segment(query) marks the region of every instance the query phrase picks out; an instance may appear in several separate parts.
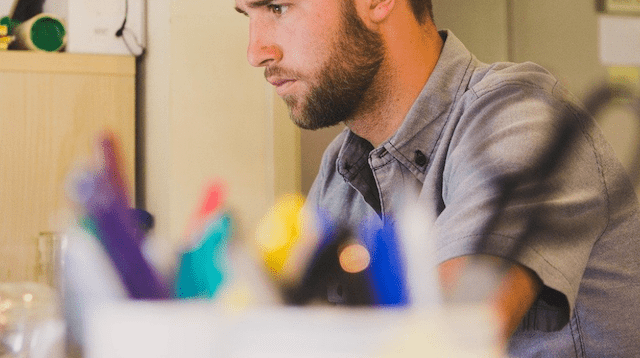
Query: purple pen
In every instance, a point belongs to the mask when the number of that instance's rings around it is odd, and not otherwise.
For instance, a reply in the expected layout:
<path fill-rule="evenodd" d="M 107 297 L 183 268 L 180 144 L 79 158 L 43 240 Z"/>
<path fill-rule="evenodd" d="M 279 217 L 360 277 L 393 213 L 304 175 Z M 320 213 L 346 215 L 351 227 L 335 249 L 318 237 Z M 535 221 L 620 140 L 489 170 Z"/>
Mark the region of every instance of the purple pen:
<path fill-rule="evenodd" d="M 127 193 L 123 174 L 119 167 L 116 139 L 111 133 L 107 133 L 100 141 L 103 163 L 102 169 L 96 177 L 94 191 L 87 203 L 87 211 L 95 226 L 95 232 L 112 261 L 129 293 L 130 297 L 138 299 L 153 299 L 168 298 L 170 294 L 166 286 L 160 281 L 158 276 L 144 258 L 141 250 L 142 232 L 136 229 L 136 223 L 129 209 Z"/>

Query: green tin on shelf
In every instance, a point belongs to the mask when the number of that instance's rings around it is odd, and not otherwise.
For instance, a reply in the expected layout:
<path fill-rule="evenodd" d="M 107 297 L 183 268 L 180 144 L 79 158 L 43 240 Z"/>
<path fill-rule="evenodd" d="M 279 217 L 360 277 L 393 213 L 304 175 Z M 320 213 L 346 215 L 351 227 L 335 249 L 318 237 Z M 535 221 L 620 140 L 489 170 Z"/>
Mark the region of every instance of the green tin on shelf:
<path fill-rule="evenodd" d="M 61 21 L 50 17 L 44 16 L 35 21 L 31 28 L 31 40 L 36 47 L 42 50 L 51 52 L 60 50 L 65 44 L 64 40 L 66 35 L 66 31 L 64 26 Z"/>
<path fill-rule="evenodd" d="M 38 50 L 42 51 L 53 52 L 62 50 L 66 44 L 66 30 L 63 21 L 52 15 L 48 14 L 40 14 L 28 20 L 14 28 L 14 34 L 16 37 L 16 47 L 19 49 Z"/>

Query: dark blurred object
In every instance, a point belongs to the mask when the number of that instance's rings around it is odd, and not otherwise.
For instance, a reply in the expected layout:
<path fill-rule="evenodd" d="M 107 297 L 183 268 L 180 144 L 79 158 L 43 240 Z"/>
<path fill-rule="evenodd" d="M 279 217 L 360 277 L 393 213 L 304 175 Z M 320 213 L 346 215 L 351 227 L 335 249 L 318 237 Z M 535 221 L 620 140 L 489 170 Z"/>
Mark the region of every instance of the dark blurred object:
<path fill-rule="evenodd" d="M 23 22 L 43 12 L 43 5 L 46 0 L 17 0 L 15 7 L 11 15 L 11 19 L 15 21 Z"/>
<path fill-rule="evenodd" d="M 143 209 L 133 208 L 129 210 L 137 221 L 141 229 L 147 234 L 154 226 L 154 217 L 148 212 Z"/>
<path fill-rule="evenodd" d="M 559 127 L 549 146 L 542 152 L 537 161 L 532 164 L 528 169 L 504 178 L 494 184 L 500 188 L 500 195 L 496 201 L 494 214 L 482 230 L 484 239 L 478 243 L 477 252 L 483 252 L 494 229 L 498 223 L 512 198 L 512 195 L 520 183 L 534 183 L 529 185 L 530 195 L 544 199 L 551 194 L 545 191 L 544 185 L 546 180 L 561 167 L 560 164 L 571 149 L 576 140 L 585 128 L 582 128 L 582 122 L 574 120 L 574 113 L 568 109 L 558 118 Z M 629 106 L 635 115 L 640 119 L 640 98 L 637 97 L 632 89 L 625 86 L 613 84 L 608 84 L 596 88 L 584 101 L 585 110 L 595 118 L 608 107 L 618 105 Z M 519 256 L 526 243 L 544 224 L 544 208 L 540 207 L 532 211 L 525 230 L 507 256 L 515 261 Z M 636 187 L 640 181 L 640 140 L 634 148 L 636 155 L 628 170 L 631 181 Z M 505 273 L 510 262 L 505 261 Z M 587 125 L 595 125 L 596 121 L 587 123 Z"/>
<path fill-rule="evenodd" d="M 146 239 L 149 233 L 154 227 L 154 217 L 148 212 L 142 209 L 134 208 L 130 208 L 129 211 L 133 219 L 133 228 L 135 232 L 135 237 L 138 237 L 140 240 L 139 244 L 142 244 Z"/>
<path fill-rule="evenodd" d="M 315 254 L 314 258 L 307 268 L 301 285 L 285 290 L 284 295 L 285 302 L 289 304 L 302 305 L 316 301 L 339 305 L 358 306 L 401 306 L 408 303 L 408 294 L 406 284 L 404 259 L 399 245 L 395 225 L 388 223 L 379 229 L 369 230 L 360 230 L 360 235 L 353 235 L 354 230 L 340 225 L 332 225 L 324 234 L 324 238 Z"/>
<path fill-rule="evenodd" d="M 303 305 L 315 300 L 336 304 L 347 305 L 370 305 L 374 303 L 373 299 L 370 294 L 370 283 L 367 276 L 364 272 L 352 273 L 346 272 L 340 265 L 339 258 L 341 249 L 353 239 L 351 232 L 341 227 L 328 235 L 332 238 L 325 241 L 316 254 L 313 261 L 309 266 L 301 284 L 288 290 L 284 293 L 286 303 L 296 305 Z"/>

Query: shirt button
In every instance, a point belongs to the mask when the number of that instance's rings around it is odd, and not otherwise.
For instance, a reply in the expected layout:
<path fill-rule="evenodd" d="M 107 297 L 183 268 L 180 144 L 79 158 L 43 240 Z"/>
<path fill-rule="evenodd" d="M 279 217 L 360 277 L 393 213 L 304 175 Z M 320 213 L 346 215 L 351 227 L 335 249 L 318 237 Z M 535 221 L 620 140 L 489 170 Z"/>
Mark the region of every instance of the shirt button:
<path fill-rule="evenodd" d="M 425 166 L 427 163 L 427 159 L 424 153 L 419 150 L 416 150 L 414 154 L 414 160 L 417 165 L 421 167 Z"/>

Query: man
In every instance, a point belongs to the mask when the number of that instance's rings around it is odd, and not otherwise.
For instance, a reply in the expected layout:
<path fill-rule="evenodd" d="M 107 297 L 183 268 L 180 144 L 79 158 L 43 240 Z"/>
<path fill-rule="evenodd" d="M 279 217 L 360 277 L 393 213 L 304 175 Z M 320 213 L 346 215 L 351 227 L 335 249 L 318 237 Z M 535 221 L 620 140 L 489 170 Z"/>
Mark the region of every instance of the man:
<path fill-rule="evenodd" d="M 638 234 L 640 230 L 637 199 L 627 178 L 601 133 L 587 125 L 592 120 L 570 97 L 550 74 L 534 64 L 483 64 L 473 57 L 452 33 L 435 29 L 430 0 L 236 0 L 236 10 L 249 17 L 250 42 L 247 56 L 251 65 L 265 68 L 265 76 L 289 106 L 291 119 L 301 128 L 314 129 L 345 123 L 347 127 L 327 149 L 306 204 L 355 225 L 365 218 L 376 216 L 381 224 L 402 209 L 399 190 L 411 189 L 435 219 L 440 280 L 445 291 L 454 286 L 471 257 L 481 257 L 509 268 L 492 299 L 501 319 L 503 337 L 509 337 L 510 356 L 632 356 L 640 352 L 638 308 L 640 285 Z M 514 188 L 498 222 L 487 232 L 482 231 L 497 209 L 495 203 L 503 188 L 495 184 L 512 175 L 523 173 L 549 143 L 558 126 L 556 118 L 568 112 L 581 129 L 560 168 L 545 179 L 542 190 L 531 195 L 531 181 L 524 177 Z M 542 222 L 523 243 L 519 241 L 533 212 L 543 212 Z M 517 255 L 510 255 L 521 244 Z"/>

